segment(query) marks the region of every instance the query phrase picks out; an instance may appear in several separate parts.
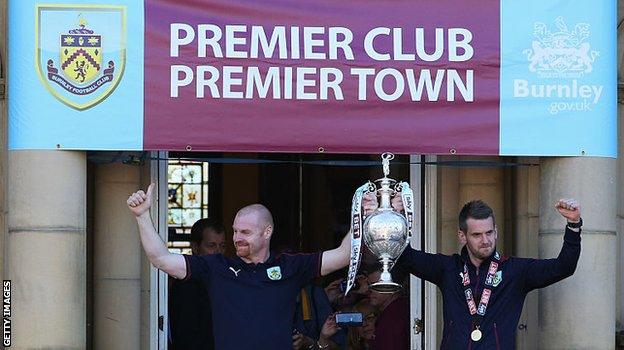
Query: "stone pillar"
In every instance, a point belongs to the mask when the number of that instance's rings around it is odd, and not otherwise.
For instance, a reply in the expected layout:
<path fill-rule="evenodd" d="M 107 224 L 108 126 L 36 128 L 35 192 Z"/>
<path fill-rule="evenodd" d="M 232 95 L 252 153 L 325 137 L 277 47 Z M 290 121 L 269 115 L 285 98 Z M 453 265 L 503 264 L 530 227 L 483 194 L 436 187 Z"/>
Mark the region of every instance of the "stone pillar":
<path fill-rule="evenodd" d="M 6 279 L 12 279 L 12 349 L 86 349 L 86 158 L 84 152 L 57 151 L 10 151 L 9 156 L 9 199 Z"/>
<path fill-rule="evenodd" d="M 140 188 L 140 167 L 115 163 L 95 166 L 95 201 L 94 240 L 93 244 L 94 260 L 94 349 L 140 349 L 141 249 L 136 221 L 126 208 L 125 202 L 129 194 Z"/>
<path fill-rule="evenodd" d="M 539 349 L 613 349 L 615 345 L 615 324 L 616 238 L 616 160 L 605 158 L 541 158 L 540 203 L 540 225 L 539 242 L 540 258 L 551 258 L 557 256 L 562 246 L 565 221 L 553 207 L 558 198 L 575 198 L 581 201 L 584 224 L 582 236 L 582 246 L 580 259 L 575 273 L 572 277 L 539 291 L 539 320 L 540 326 Z"/>

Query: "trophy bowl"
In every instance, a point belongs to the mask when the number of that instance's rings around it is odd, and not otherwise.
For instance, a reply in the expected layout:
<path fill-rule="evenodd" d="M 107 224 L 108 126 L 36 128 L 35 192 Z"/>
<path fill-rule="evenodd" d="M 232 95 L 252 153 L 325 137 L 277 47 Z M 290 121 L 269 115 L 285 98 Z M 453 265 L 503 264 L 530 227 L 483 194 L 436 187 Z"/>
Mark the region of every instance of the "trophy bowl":
<path fill-rule="evenodd" d="M 392 281 L 390 270 L 407 245 L 408 241 L 408 224 L 406 218 L 402 215 L 392 210 L 392 208 L 385 208 L 383 205 L 364 220 L 363 236 L 364 242 L 371 253 L 374 254 L 382 265 L 382 271 L 380 280 L 370 285 L 371 289 L 381 293 L 392 293 L 402 289 L 401 285 Z"/>

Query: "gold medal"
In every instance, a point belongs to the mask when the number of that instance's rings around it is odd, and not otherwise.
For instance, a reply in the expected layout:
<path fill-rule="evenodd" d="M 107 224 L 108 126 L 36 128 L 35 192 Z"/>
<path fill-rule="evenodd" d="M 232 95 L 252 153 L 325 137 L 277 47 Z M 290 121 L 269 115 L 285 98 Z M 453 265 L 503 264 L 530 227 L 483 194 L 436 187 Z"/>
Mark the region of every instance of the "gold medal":
<path fill-rule="evenodd" d="M 476 329 L 471 332 L 471 339 L 476 342 L 477 341 L 479 341 L 482 337 L 482 332 L 478 329 Z"/>

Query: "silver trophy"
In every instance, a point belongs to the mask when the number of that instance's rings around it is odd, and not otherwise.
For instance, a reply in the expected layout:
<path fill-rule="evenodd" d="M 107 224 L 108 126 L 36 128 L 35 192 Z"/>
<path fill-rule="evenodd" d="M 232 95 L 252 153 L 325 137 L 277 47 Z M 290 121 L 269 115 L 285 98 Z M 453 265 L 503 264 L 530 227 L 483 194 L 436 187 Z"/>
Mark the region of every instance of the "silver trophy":
<path fill-rule="evenodd" d="M 390 271 L 398 258 L 409 243 L 413 222 L 413 194 L 408 182 L 398 182 L 388 177 L 389 173 L 389 163 L 395 156 L 390 153 L 383 153 L 382 160 L 384 177 L 375 181 L 366 183 L 357 189 L 353 197 L 351 221 L 351 256 L 345 295 L 354 284 L 359 264 L 361 253 L 361 242 L 362 236 L 367 247 L 378 259 L 382 266 L 382 272 L 379 280 L 370 286 L 373 290 L 383 293 L 393 293 L 401 289 L 401 285 L 392 281 Z M 371 214 L 365 218 L 362 231 L 361 223 L 363 214 L 361 208 L 362 198 L 369 193 L 374 193 L 379 199 L 380 206 Z M 391 198 L 397 195 L 401 195 L 404 208 L 404 215 L 397 212 L 391 207 Z"/>

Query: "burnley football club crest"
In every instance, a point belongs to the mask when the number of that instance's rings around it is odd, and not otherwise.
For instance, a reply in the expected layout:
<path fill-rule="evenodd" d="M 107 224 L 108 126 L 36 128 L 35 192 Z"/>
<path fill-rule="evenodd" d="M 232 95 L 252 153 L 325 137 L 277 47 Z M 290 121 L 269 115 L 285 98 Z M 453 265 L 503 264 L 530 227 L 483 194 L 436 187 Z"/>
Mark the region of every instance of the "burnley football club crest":
<path fill-rule="evenodd" d="M 268 277 L 272 280 L 280 280 L 282 277 L 281 270 L 279 266 L 275 266 L 267 269 L 267 273 Z"/>
<path fill-rule="evenodd" d="M 94 106 L 110 95 L 115 89 L 122 77 L 125 65 L 125 6 L 73 5 L 37 5 L 37 56 L 38 72 L 43 83 L 52 95 L 67 105 L 78 110 L 84 110 Z"/>

